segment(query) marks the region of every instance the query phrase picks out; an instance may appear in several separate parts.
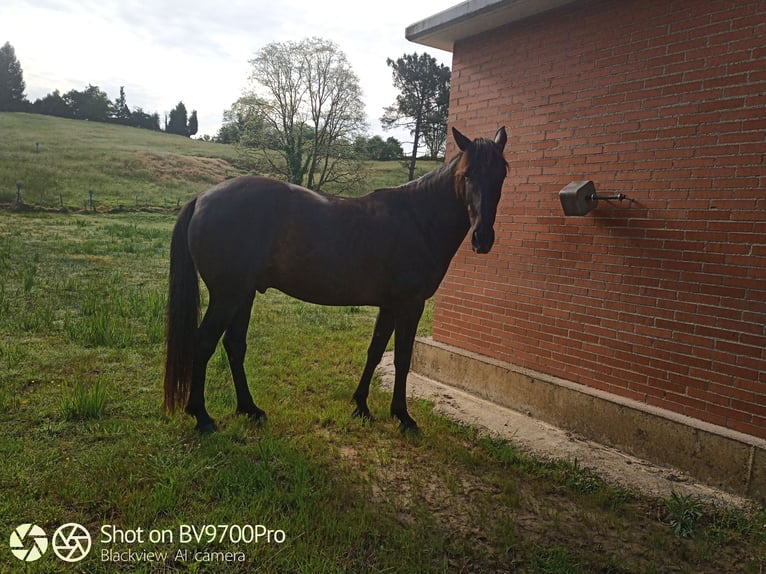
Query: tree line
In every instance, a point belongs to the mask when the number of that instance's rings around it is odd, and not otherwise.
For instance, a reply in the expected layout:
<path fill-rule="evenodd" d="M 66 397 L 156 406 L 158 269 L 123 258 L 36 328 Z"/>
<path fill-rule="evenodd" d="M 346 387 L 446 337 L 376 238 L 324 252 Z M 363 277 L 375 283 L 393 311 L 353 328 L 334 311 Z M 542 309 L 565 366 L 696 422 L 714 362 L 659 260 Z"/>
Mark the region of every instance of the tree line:
<path fill-rule="evenodd" d="M 303 40 L 271 43 L 259 50 L 251 61 L 251 87 L 224 112 L 223 124 L 213 141 L 237 144 L 253 170 L 280 176 L 288 181 L 314 189 L 355 187 L 365 171 L 359 162 L 371 159 L 402 159 L 402 145 L 394 138 L 369 137 L 361 85 L 346 56 L 334 42 L 320 38 L 308 38 Z M 412 148 L 408 159 L 410 180 L 414 177 L 415 164 L 423 149 L 427 158 L 443 157 L 445 148 L 451 71 L 428 54 L 407 54 L 395 60 L 388 58 L 393 84 L 400 92 L 393 104 L 385 108 L 381 120 L 384 129 L 404 126 L 412 136 Z M 28 111 L 159 129 L 159 115 L 147 114 L 139 108 L 130 111 L 123 87 L 118 98 L 112 101 L 96 86 L 89 86 L 81 92 L 74 90 L 62 95 L 56 91 L 32 103 L 26 101 L 21 67 L 10 43 L 0 48 L 0 111 Z M 197 132 L 196 110 L 189 117 L 183 102 L 166 116 L 165 131 L 190 136 Z"/>
<path fill-rule="evenodd" d="M 66 118 L 112 123 L 151 130 L 162 131 L 159 113 L 148 113 L 138 106 L 132 111 L 128 105 L 124 87 L 120 87 L 120 96 L 113 100 L 97 86 L 89 85 L 82 91 L 71 90 L 63 94 L 56 90 L 32 102 L 28 101 L 25 94 L 26 87 L 23 77 L 23 70 L 10 43 L 6 42 L 0 49 L 0 111 L 36 113 Z M 198 132 L 197 113 L 195 109 L 189 115 L 182 101 L 165 118 L 164 132 L 190 137 Z"/>

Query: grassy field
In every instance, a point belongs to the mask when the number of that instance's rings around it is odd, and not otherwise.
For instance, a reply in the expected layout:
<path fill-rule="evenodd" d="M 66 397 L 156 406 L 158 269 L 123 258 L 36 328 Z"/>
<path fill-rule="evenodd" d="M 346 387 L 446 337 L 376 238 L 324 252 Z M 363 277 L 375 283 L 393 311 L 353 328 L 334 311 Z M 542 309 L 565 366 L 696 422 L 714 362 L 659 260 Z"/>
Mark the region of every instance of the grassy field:
<path fill-rule="evenodd" d="M 163 316 L 172 210 L 86 213 L 0 209 L 0 572 L 406 572 L 532 572 L 537 573 L 762 572 L 766 559 L 766 513 L 758 507 L 747 511 L 712 507 L 702 501 L 680 497 L 659 500 L 611 486 L 574 461 L 538 461 L 519 452 L 512 443 L 490 438 L 434 414 L 428 402 L 411 401 L 410 410 L 423 432 L 417 437 L 400 435 L 387 415 L 390 396 L 373 385 L 369 406 L 377 420 L 371 425 L 352 418 L 351 396 L 362 368 L 375 309 L 313 307 L 272 291 L 257 297 L 252 315 L 246 366 L 255 400 L 270 416 L 261 427 L 234 415 L 235 397 L 224 352 L 216 352 L 208 369 L 208 407 L 222 429 L 212 436 L 197 436 L 191 417 L 164 415 L 161 406 Z M 171 137 L 165 149 L 152 147 L 169 136 L 144 132 L 106 126 L 126 133 L 120 140 L 146 153 L 205 159 L 206 144 Z M 81 562 L 68 564 L 53 553 L 56 529 L 71 522 L 83 525 L 92 537 L 90 554 Z M 25 563 L 14 556 L 9 540 L 20 524 L 37 523 L 52 543 L 38 561 Z M 47 145 L 83 158 L 81 130 L 95 127 L 67 122 Z M 169 182 L 145 180 L 156 189 L 172 188 L 188 197 L 202 184 L 168 172 Z M 101 166 L 124 153 L 109 135 Z M 132 189 L 128 172 L 103 181 L 120 181 L 115 189 Z M 0 175 L 14 170 L 5 153 L 0 158 Z M 57 169 L 76 179 L 79 168 L 61 164 Z M 36 116 L 10 118 L 11 122 L 35 124 Z M 217 161 L 231 151 L 214 146 Z M 424 334 L 431 328 L 428 313 L 420 327 Z M 172 207 L 176 201 L 170 193 L 164 205 Z"/>
<path fill-rule="evenodd" d="M 83 210 L 92 190 L 97 210 L 152 207 L 173 208 L 193 195 L 227 178 L 243 174 L 241 156 L 235 147 L 190 139 L 180 136 L 101 123 L 62 119 L 39 115 L 0 113 L 0 204 L 15 202 L 17 181 L 22 183 L 21 196 L 25 204 L 56 209 Z M 406 171 L 400 162 L 368 162 L 366 190 L 398 185 L 406 181 Z M 421 161 L 418 165 L 417 177 L 436 167 L 436 162 Z"/>

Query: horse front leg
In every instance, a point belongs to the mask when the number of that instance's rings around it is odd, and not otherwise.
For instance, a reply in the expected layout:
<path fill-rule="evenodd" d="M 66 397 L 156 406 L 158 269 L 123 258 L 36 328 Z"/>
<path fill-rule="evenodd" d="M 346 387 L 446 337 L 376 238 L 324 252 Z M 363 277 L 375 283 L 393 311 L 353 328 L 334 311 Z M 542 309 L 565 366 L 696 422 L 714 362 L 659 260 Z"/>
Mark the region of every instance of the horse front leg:
<path fill-rule="evenodd" d="M 377 317 L 372 337 L 367 354 L 367 361 L 359 383 L 352 399 L 357 404 L 353 416 L 368 420 L 372 419 L 368 408 L 367 401 L 371 380 L 375 369 L 380 362 L 394 329 L 395 323 L 395 316 L 390 310 L 381 308 Z"/>
<path fill-rule="evenodd" d="M 406 388 L 407 378 L 411 362 L 413 346 L 418 324 L 424 310 L 424 301 L 418 301 L 399 310 L 396 315 L 395 330 L 395 349 L 394 353 L 395 379 L 393 395 L 391 406 L 391 416 L 399 418 L 400 424 L 399 428 L 402 433 L 410 432 L 414 434 L 419 433 L 417 424 L 408 413 L 406 401 Z"/>

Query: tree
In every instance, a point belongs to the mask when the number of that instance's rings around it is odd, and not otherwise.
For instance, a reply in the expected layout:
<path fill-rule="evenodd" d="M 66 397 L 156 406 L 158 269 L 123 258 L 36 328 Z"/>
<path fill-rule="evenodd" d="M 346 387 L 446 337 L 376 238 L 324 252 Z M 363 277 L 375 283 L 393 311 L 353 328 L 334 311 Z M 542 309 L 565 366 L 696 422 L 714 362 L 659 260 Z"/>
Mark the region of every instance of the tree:
<path fill-rule="evenodd" d="M 223 124 L 215 140 L 221 143 L 235 143 L 247 148 L 276 149 L 280 147 L 280 138 L 270 129 L 261 112 L 260 103 L 256 97 L 250 96 L 242 96 L 223 114 Z"/>
<path fill-rule="evenodd" d="M 366 129 L 364 109 L 359 81 L 345 55 L 334 42 L 317 38 L 310 38 L 298 42 L 272 43 L 260 50 L 251 62 L 253 89 L 246 96 L 251 107 L 249 120 L 258 122 L 257 131 L 264 136 L 261 145 L 264 152 L 267 144 L 276 145 L 282 159 L 281 163 L 274 161 L 273 154 L 262 154 L 274 172 L 283 174 L 288 181 L 319 190 L 329 183 L 347 183 L 359 177 L 359 171 L 352 161 L 354 139 Z"/>
<path fill-rule="evenodd" d="M 175 108 L 170 112 L 165 131 L 168 133 L 186 136 L 188 136 L 188 117 L 186 108 L 183 102 L 179 102 Z"/>
<path fill-rule="evenodd" d="M 68 107 L 73 118 L 94 121 L 107 122 L 109 119 L 111 104 L 106 93 L 97 86 L 89 85 L 86 89 L 81 92 L 74 90 L 66 93 L 62 98 Z"/>
<path fill-rule="evenodd" d="M 72 112 L 58 90 L 54 90 L 54 92 L 50 93 L 43 98 L 36 100 L 31 106 L 32 113 L 36 113 L 67 118 L 72 117 Z"/>
<path fill-rule="evenodd" d="M 96 86 L 89 85 L 84 91 L 71 90 L 62 96 L 57 89 L 27 107 L 33 113 L 45 114 L 61 117 L 113 123 L 159 131 L 160 127 L 160 119 L 157 113 L 151 114 L 145 113 L 142 108 L 138 107 L 132 112 L 127 104 L 124 87 L 120 87 L 120 96 L 111 102 L 106 93 Z"/>
<path fill-rule="evenodd" d="M 384 141 L 379 135 L 375 135 L 369 138 L 363 137 L 358 137 L 354 145 L 356 154 L 361 158 L 366 160 L 381 161 L 387 161 L 400 159 L 404 156 L 400 141 L 393 137 L 389 137 Z"/>
<path fill-rule="evenodd" d="M 143 111 L 142 107 L 137 107 L 131 114 L 131 125 L 135 127 L 156 131 L 160 131 L 160 118 L 158 113 L 151 114 L 151 115 Z"/>
<path fill-rule="evenodd" d="M 198 132 L 198 124 L 197 111 L 193 110 L 188 120 L 187 129 L 187 135 L 190 137 L 194 135 Z"/>
<path fill-rule="evenodd" d="M 8 41 L 0 49 L 0 111 L 21 111 L 25 109 L 28 103 L 25 94 L 25 83 L 23 79 L 23 72 L 20 63 L 16 57 L 15 50 Z"/>
<path fill-rule="evenodd" d="M 114 123 L 125 125 L 131 125 L 131 112 L 126 102 L 126 97 L 123 85 L 120 88 L 120 96 L 112 104 L 110 118 Z"/>
<path fill-rule="evenodd" d="M 379 158 L 386 161 L 391 160 L 398 160 L 405 156 L 400 141 L 393 137 L 388 137 L 385 141 Z"/>
<path fill-rule="evenodd" d="M 384 128 L 389 129 L 395 126 L 408 127 L 413 137 L 413 145 L 409 168 L 409 179 L 413 179 L 418 150 L 421 138 L 426 142 L 431 156 L 435 158 L 443 147 L 446 139 L 447 113 L 451 75 L 449 67 L 437 64 L 436 59 L 425 53 L 419 54 L 406 54 L 397 60 L 387 59 L 387 63 L 393 70 L 393 84 L 400 92 L 394 105 L 387 107 L 381 120 Z"/>
<path fill-rule="evenodd" d="M 450 97 L 449 82 L 449 78 L 446 84 L 442 84 L 432 106 L 425 115 L 425 122 L 422 131 L 422 138 L 425 146 L 428 151 L 428 157 L 433 160 L 444 156 L 446 149 L 447 129 L 447 125 L 449 114 L 449 101 Z"/>

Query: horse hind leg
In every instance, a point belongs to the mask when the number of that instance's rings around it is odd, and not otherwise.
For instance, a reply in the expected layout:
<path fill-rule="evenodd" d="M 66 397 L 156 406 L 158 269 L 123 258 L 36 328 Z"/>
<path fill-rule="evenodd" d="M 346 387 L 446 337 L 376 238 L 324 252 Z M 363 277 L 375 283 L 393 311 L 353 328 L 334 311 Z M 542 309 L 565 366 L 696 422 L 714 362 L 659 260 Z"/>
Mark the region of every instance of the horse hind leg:
<path fill-rule="evenodd" d="M 240 306 L 224 334 L 223 342 L 229 361 L 236 393 L 237 401 L 236 413 L 245 414 L 255 421 L 259 421 L 266 418 L 265 412 L 256 406 L 250 393 L 244 368 L 244 360 L 247 348 L 246 338 L 249 325 L 254 296 L 250 296 L 244 304 Z"/>
<path fill-rule="evenodd" d="M 200 433 L 211 433 L 217 430 L 215 422 L 206 411 L 204 393 L 207 365 L 227 325 L 231 319 L 231 311 L 227 305 L 218 304 L 212 297 L 210 303 L 202 321 L 197 330 L 195 352 L 190 390 L 185 411 L 196 418 L 197 423 L 196 428 Z"/>
<path fill-rule="evenodd" d="M 368 420 L 372 420 L 367 403 L 372 376 L 383 355 L 394 330 L 395 320 L 394 316 L 389 310 L 381 308 L 377 317 L 371 341 L 368 349 L 366 364 L 359 383 L 352 399 L 357 404 L 353 416 Z"/>

